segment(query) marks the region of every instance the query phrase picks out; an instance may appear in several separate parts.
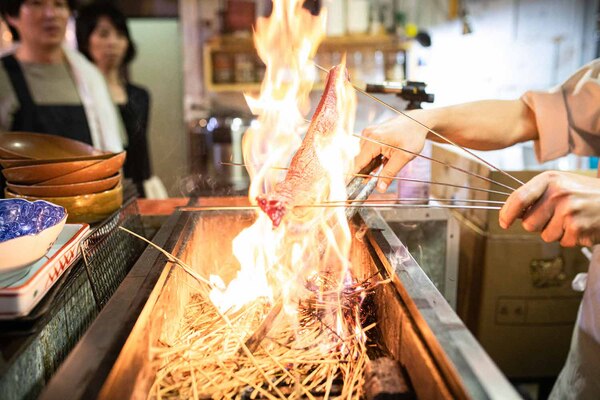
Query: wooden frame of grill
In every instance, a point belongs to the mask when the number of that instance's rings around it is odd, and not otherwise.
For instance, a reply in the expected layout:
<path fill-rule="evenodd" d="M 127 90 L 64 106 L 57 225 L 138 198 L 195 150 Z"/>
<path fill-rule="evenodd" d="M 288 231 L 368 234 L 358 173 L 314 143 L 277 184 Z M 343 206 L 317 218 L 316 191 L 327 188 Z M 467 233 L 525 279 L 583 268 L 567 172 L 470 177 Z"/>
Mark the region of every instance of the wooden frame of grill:
<path fill-rule="evenodd" d="M 353 267 L 364 268 L 368 276 L 378 271 L 392 278 L 392 283 L 379 286 L 375 294 L 375 310 L 381 341 L 408 374 L 417 398 L 426 399 L 503 399 L 520 398 L 386 223 L 378 212 L 372 209 L 362 209 L 353 222 L 359 227 L 366 225 L 368 229 L 363 239 L 354 238 L 352 259 Z M 149 347 L 158 340 L 175 334 L 185 306 L 193 292 L 194 280 L 180 268 L 170 263 L 155 249 L 147 249 L 129 275 L 42 394 L 42 399 L 125 398 L 146 398 L 154 377 L 149 361 Z M 192 265 L 209 262 L 217 269 L 237 262 L 232 258 L 230 242 L 240 230 L 254 222 L 255 212 L 246 210 L 222 211 L 207 211 L 186 207 L 173 214 L 154 239 L 155 243 Z M 224 274 L 225 281 L 232 278 Z"/>

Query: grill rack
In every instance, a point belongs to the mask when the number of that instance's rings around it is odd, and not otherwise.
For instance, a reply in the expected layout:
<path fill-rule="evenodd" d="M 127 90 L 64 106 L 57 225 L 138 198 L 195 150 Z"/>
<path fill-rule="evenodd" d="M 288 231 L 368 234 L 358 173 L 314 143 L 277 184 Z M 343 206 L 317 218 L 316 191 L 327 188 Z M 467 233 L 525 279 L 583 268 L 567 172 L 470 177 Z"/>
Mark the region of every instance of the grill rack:
<path fill-rule="evenodd" d="M 144 242 L 117 228 L 121 226 L 145 237 L 145 233 L 135 199 L 131 201 L 120 211 L 112 216 L 90 234 L 81 244 L 81 251 L 84 261 L 85 269 L 98 310 L 102 309 L 125 277 L 134 263 L 146 247 Z"/>
<path fill-rule="evenodd" d="M 486 354 L 377 211 L 365 208 L 354 218 L 359 229 L 365 225 L 367 232 L 363 239 L 357 238 L 354 257 L 365 262 L 358 263 L 367 275 L 376 271 L 392 279 L 392 283 L 378 286 L 373 302 L 375 309 L 373 316 L 379 324 L 378 338 L 407 374 L 418 398 L 439 398 L 516 399 L 520 397 Z M 159 251 L 148 248 L 136 263 L 129 275 L 83 337 L 81 342 L 46 387 L 40 398 L 44 400 L 103 398 L 129 398 L 135 393 L 142 397 L 151 389 L 155 366 L 147 361 L 152 344 L 176 334 L 177 322 L 182 315 L 187 296 L 191 295 L 188 275 L 171 265 Z M 244 226 L 251 223 L 253 213 L 248 210 L 213 211 L 186 207 L 175 211 L 153 239 L 158 246 L 187 261 L 212 259 L 217 265 L 226 264 L 233 255 L 223 249 Z M 238 198 L 232 198 L 229 204 L 237 204 Z"/>

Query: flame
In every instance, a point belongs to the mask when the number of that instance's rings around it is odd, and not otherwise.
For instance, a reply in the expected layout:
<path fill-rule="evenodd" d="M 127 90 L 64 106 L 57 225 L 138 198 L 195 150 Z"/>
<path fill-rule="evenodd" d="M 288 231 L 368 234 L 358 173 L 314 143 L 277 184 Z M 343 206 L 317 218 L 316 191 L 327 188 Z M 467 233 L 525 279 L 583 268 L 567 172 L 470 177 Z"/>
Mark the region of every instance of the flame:
<path fill-rule="evenodd" d="M 249 95 L 245 95 L 248 104 L 253 113 L 258 116 L 258 123 L 245 133 L 243 145 L 244 158 L 251 180 L 251 185 L 249 193 L 250 201 L 255 203 L 257 194 L 270 191 L 276 183 L 283 179 L 282 171 L 276 172 L 270 167 L 286 165 L 301 142 L 301 135 L 306 131 L 306 123 L 304 117 L 309 108 L 309 96 L 316 75 L 316 71 L 312 60 L 325 33 L 326 11 L 324 10 L 316 17 L 302 7 L 302 0 L 275 0 L 270 18 L 258 18 L 254 35 L 254 42 L 259 56 L 266 66 L 265 76 L 262 83 L 260 95 L 257 99 Z"/>
<path fill-rule="evenodd" d="M 277 183 L 284 179 L 286 173 L 274 167 L 287 166 L 301 143 L 307 128 L 305 116 L 309 110 L 309 96 L 315 77 L 315 68 L 312 59 L 324 35 L 326 16 L 325 9 L 316 17 L 302 7 L 302 0 L 274 0 L 271 18 L 260 18 L 257 22 L 254 40 L 258 54 L 267 66 L 259 97 L 245 96 L 248 104 L 259 120 L 245 133 L 243 143 L 244 160 L 252 180 L 249 192 L 250 201 L 255 204 L 258 195 L 272 191 Z M 233 242 L 233 251 L 240 264 L 239 274 L 226 286 L 216 277 L 211 278 L 215 283 L 210 299 L 222 310 L 236 310 L 259 298 L 270 300 L 280 296 L 286 300 L 284 310 L 291 315 L 295 312 L 294 299 L 306 294 L 305 284 L 309 277 L 325 272 L 341 288 L 350 266 L 349 261 L 351 235 L 343 207 L 325 208 L 297 208 L 276 230 L 266 214 L 258 212 L 256 222 L 241 233 Z M 329 74 L 336 77 L 335 86 L 337 119 L 332 130 L 314 139 L 316 159 L 327 172 L 315 190 L 315 202 L 346 200 L 347 174 L 359 149 L 358 140 L 352 136 L 356 105 L 356 95 L 348 81 L 345 66 L 340 65 L 342 73 Z M 339 313 L 333 312 L 336 328 L 342 330 Z"/>

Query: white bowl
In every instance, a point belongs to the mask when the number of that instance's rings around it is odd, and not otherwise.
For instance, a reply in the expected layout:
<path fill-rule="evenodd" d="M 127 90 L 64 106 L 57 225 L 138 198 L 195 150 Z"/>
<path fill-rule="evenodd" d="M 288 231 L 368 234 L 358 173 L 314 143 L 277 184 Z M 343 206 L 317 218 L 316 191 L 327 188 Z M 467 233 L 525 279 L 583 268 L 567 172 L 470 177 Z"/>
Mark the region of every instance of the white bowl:
<path fill-rule="evenodd" d="M 18 274 L 18 270 L 28 266 L 43 257 L 54 243 L 66 223 L 67 213 L 64 208 L 43 200 L 32 202 L 22 199 L 0 199 L 0 278 L 5 278 L 9 275 Z"/>

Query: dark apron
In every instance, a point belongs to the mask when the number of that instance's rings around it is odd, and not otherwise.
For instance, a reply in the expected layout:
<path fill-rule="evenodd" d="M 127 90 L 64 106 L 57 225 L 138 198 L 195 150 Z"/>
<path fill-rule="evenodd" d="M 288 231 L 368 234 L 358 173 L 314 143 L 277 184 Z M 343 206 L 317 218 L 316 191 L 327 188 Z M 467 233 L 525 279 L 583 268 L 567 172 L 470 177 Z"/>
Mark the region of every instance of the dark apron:
<path fill-rule="evenodd" d="M 1 58 L 3 66 L 7 73 L 19 102 L 20 107 L 14 115 L 11 131 L 23 131 L 52 134 L 81 141 L 92 145 L 91 134 L 83 105 L 36 105 L 30 91 L 19 63 L 12 54 Z M 0 180 L 1 198 L 4 194 L 4 177 L 0 176 Z"/>

